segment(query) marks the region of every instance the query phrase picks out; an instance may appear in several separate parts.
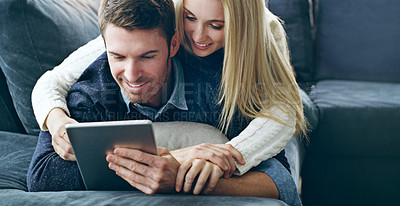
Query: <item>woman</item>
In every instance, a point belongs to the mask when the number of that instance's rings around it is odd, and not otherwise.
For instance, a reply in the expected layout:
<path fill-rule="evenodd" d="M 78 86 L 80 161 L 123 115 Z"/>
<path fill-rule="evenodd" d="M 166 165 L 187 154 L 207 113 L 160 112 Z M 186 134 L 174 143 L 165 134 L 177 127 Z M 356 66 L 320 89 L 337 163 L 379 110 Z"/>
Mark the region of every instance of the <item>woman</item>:
<path fill-rule="evenodd" d="M 255 118 L 243 132 L 228 143 L 241 152 L 246 163 L 245 165 L 237 164 L 225 171 L 228 177 L 236 168 L 241 175 L 264 160 L 269 158 L 280 152 L 291 138 L 295 132 L 304 132 L 306 127 L 299 93 L 290 62 L 285 33 L 279 19 L 266 9 L 264 0 L 245 1 L 217 0 L 176 0 L 177 27 L 184 47 L 191 56 L 206 57 L 223 49 L 224 56 L 220 59 L 223 63 L 220 93 L 220 103 L 222 107 L 222 116 L 220 122 L 220 129 L 227 133 L 236 114 L 240 114 L 246 117 Z M 65 103 L 65 97 L 70 87 L 77 79 L 82 71 L 98 56 L 104 51 L 104 46 L 101 38 L 97 38 L 65 60 L 60 66 L 45 74 L 38 82 L 33 91 L 32 100 L 36 116 L 43 129 L 47 126 L 54 138 L 53 146 L 64 159 L 74 160 L 74 155 L 69 152 L 70 148 L 65 146 L 68 140 L 65 131 L 64 124 L 75 121 L 67 116 L 68 110 Z M 185 165 L 184 173 L 188 172 L 200 173 L 200 167 L 193 165 Z M 225 151 L 230 149 L 224 145 L 209 145 L 213 151 Z M 256 147 L 262 150 L 251 150 Z M 228 162 L 233 162 L 231 157 Z"/>

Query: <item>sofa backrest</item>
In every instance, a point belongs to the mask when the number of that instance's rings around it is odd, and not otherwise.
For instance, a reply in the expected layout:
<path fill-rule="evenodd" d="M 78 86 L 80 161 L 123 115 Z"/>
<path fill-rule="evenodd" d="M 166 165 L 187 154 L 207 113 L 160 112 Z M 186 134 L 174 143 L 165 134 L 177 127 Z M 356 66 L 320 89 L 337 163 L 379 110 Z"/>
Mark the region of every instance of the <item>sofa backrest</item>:
<path fill-rule="evenodd" d="M 292 64 L 296 72 L 296 78 L 299 83 L 309 82 L 313 81 L 313 46 L 312 31 L 310 13 L 310 5 L 309 0 L 269 0 L 267 4 L 270 11 L 279 17 L 284 21 L 284 25 L 286 32 L 288 36 L 288 42 L 291 54 Z"/>
<path fill-rule="evenodd" d="M 3 73 L 0 68 L 0 131 L 5 131 L 19 133 L 26 133 L 18 117 L 12 102 L 11 96 L 10 96 L 7 84 L 6 83 L 6 79 Z"/>
<path fill-rule="evenodd" d="M 99 35 L 97 23 L 97 9 L 99 5 L 99 0 L 17 0 L 2 0 L 0 10 L 0 23 L 1 27 L 0 36 L 0 66 L 7 80 L 7 84 L 17 113 L 25 129 L 28 134 L 36 134 L 40 131 L 34 116 L 31 104 L 31 93 L 37 79 L 46 71 L 61 63 L 69 54 L 80 46 Z"/>
<path fill-rule="evenodd" d="M 319 0 L 315 2 L 317 7 L 315 18 L 316 27 L 315 52 L 316 80 L 333 79 L 387 82 L 400 82 L 400 0 Z"/>

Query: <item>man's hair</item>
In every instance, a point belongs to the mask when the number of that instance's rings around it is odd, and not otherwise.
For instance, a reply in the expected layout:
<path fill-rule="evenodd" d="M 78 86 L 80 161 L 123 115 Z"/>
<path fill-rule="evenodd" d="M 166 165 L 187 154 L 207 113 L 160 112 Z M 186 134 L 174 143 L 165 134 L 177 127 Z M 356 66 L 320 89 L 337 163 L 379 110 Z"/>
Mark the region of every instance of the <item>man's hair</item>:
<path fill-rule="evenodd" d="M 166 39 L 169 46 L 171 40 L 175 32 L 175 22 L 174 3 L 170 0 L 102 0 L 98 14 L 100 32 L 104 39 L 105 30 L 108 24 L 123 28 L 130 31 L 137 29 L 148 30 L 155 29 L 159 29 Z"/>

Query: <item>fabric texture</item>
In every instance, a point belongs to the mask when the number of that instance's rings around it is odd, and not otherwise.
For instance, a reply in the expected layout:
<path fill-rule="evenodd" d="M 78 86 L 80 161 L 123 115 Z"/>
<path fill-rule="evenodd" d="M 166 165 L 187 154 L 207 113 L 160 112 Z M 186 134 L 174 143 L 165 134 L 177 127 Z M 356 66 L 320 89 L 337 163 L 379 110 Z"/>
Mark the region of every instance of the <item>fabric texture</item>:
<path fill-rule="evenodd" d="M 18 116 L 12 103 L 12 101 L 4 75 L 0 69 L 0 131 L 5 131 L 22 133 L 26 133 L 20 121 Z"/>
<path fill-rule="evenodd" d="M 23 191 L 27 191 L 26 179 L 26 175 L 28 170 L 29 163 L 32 158 L 32 155 L 37 141 L 37 137 L 28 135 L 14 133 L 8 132 L 0 131 L 0 186 L 1 192 L 4 189 L 17 189 Z M 3 204 L 4 199 L 2 199 Z"/>
<path fill-rule="evenodd" d="M 313 90 L 309 95 L 319 109 L 320 119 L 319 125 L 313 132 L 311 139 L 311 146 L 307 152 L 311 154 L 322 154 L 334 156 L 361 156 L 400 157 L 400 150 L 397 148 L 400 143 L 398 128 L 400 121 L 400 84 L 347 81 L 329 80 L 318 82 Z M 384 138 L 380 138 L 384 132 Z"/>
<path fill-rule="evenodd" d="M 17 113 L 24 127 L 28 134 L 38 134 L 39 128 L 34 118 L 30 101 L 31 93 L 33 87 L 37 79 L 46 71 L 57 65 L 70 53 L 74 50 L 99 34 L 97 26 L 97 8 L 100 1 L 68 0 L 35 1 L 25 0 L 5 0 L 1 2 L 0 13 L 1 34 L 0 39 L 0 66 L 6 77 L 9 90 Z"/>
<path fill-rule="evenodd" d="M 284 21 L 284 27 L 286 31 L 288 37 L 288 41 L 292 63 L 297 75 L 297 82 L 308 82 L 313 81 L 313 44 L 311 24 L 310 11 L 310 6 L 308 0 L 268 0 L 268 7 L 270 11 L 279 17 Z"/>
<path fill-rule="evenodd" d="M 324 0 L 318 1 L 316 16 L 316 38 L 315 42 L 316 74 L 316 80 L 325 80 L 334 79 L 364 81 L 372 81 L 400 83 L 400 71 L 399 67 L 400 63 L 399 53 L 400 49 L 399 39 L 400 33 L 400 1 L 396 0 L 377 1 L 373 0 L 354 0 L 350 1 Z"/>
<path fill-rule="evenodd" d="M 279 199 L 292 206 L 301 206 L 302 204 L 299 196 L 297 192 L 297 188 L 292 178 L 286 178 L 290 176 L 288 171 L 280 164 L 278 160 L 272 158 L 262 162 L 256 167 L 249 171 L 256 171 L 263 172 L 269 176 L 275 183 L 279 193 Z"/>
<path fill-rule="evenodd" d="M 224 196 L 187 195 L 183 194 L 161 194 L 147 195 L 139 191 L 74 191 L 52 192 L 26 192 L 18 190 L 2 190 L 0 197 L 3 205 L 50 205 L 57 205 L 74 206 L 78 205 L 85 206 L 104 206 L 115 205 L 156 206 L 163 205 L 167 206 L 169 205 L 173 206 L 177 204 L 191 206 L 213 205 L 217 204 L 235 206 L 258 206 L 262 205 L 275 206 L 289 206 L 280 200 L 266 198 L 246 197 Z M 17 198 L 9 198 L 11 197 L 19 197 Z"/>

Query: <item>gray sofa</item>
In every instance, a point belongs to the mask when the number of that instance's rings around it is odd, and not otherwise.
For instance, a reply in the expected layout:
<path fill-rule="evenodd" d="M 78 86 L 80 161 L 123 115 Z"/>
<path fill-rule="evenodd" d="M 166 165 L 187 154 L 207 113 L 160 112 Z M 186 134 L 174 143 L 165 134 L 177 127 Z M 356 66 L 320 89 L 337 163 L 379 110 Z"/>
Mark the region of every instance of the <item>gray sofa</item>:
<path fill-rule="evenodd" d="M 400 136 L 396 129 L 400 122 L 400 62 L 398 52 L 400 48 L 400 0 L 375 1 L 371 0 L 315 0 L 311 2 L 307 0 L 268 0 L 269 9 L 284 20 L 292 56 L 292 62 L 297 74 L 298 83 L 306 93 L 302 92 L 306 115 L 313 129 L 304 156 L 304 145 L 295 138 L 288 146 L 286 152 L 291 165 L 292 174 L 296 182 L 302 177 L 301 196 L 305 205 L 396 205 L 400 182 L 398 172 L 400 168 Z M 46 71 L 57 65 L 73 51 L 98 35 L 96 11 L 99 1 L 71 0 L 0 0 L 0 177 L 0 201 L 2 205 L 34 205 L 38 204 L 55 205 L 114 205 L 166 205 L 180 204 L 185 205 L 286 205 L 282 202 L 266 198 L 212 196 L 172 195 L 159 194 L 149 196 L 136 191 L 130 192 L 108 191 L 73 191 L 28 193 L 26 185 L 26 173 L 37 139 L 39 128 L 34 118 L 31 106 L 30 95 L 36 80 Z"/>

